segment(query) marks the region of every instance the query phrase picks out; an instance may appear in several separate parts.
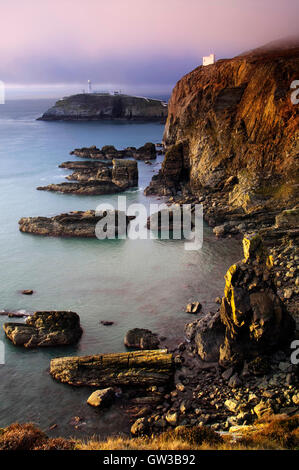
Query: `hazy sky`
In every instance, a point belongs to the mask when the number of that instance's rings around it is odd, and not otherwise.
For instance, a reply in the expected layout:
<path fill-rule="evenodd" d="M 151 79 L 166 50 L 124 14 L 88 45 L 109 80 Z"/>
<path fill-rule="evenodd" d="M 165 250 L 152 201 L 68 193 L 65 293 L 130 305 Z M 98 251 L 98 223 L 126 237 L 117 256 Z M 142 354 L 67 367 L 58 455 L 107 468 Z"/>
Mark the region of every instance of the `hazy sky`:
<path fill-rule="evenodd" d="M 184 74 L 201 63 L 202 56 L 214 51 L 218 58 L 229 57 L 277 38 L 297 33 L 299 20 L 299 0 L 293 0 L 16 0 L 0 0 L 0 22 L 1 46 L 0 77 L 7 85 L 24 84 L 85 83 L 87 79 L 99 84 L 119 84 L 148 87 L 161 91 L 170 87 Z"/>

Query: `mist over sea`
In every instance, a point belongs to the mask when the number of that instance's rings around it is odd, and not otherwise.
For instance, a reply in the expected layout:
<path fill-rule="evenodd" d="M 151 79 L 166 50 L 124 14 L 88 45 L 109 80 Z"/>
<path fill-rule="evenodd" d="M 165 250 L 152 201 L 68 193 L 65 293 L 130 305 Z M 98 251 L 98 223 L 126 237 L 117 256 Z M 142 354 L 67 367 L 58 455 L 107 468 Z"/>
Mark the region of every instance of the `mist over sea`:
<path fill-rule="evenodd" d="M 50 359 L 54 357 L 124 351 L 123 338 L 128 329 L 136 327 L 148 328 L 166 337 L 165 344 L 171 346 L 182 339 L 184 323 L 195 319 L 184 311 L 189 301 L 200 300 L 204 310 L 215 309 L 214 299 L 223 292 L 225 272 L 232 262 L 240 259 L 240 242 L 233 240 L 216 240 L 210 228 L 205 226 L 203 248 L 199 251 L 186 251 L 182 240 L 111 240 L 63 239 L 20 234 L 17 221 L 24 216 L 52 216 L 67 211 L 94 209 L 101 203 L 116 203 L 118 195 L 100 196 L 79 196 L 36 191 L 37 186 L 64 181 L 69 171 L 57 167 L 64 161 L 76 159 L 68 153 L 76 147 L 111 144 L 120 149 L 129 146 L 140 146 L 147 142 L 162 142 L 163 125 L 156 123 L 96 122 L 45 122 L 36 120 L 55 100 L 27 100 L 8 101 L 0 107 L 0 205 L 1 215 L 0 238 L 0 310 L 18 311 L 55 310 L 73 310 L 79 314 L 84 332 L 78 346 L 27 350 L 13 346 L 5 337 L 2 325 L 8 318 L 0 316 L 0 340 L 5 342 L 6 364 L 0 366 L 0 428 L 14 422 L 33 421 L 48 432 L 50 425 L 57 424 L 57 428 L 48 434 L 70 436 L 107 435 L 119 430 L 126 430 L 126 418 L 118 405 L 103 415 L 85 404 L 90 393 L 89 389 L 76 388 L 54 382 L 48 372 Z M 152 202 L 161 202 L 154 198 L 146 198 L 142 192 L 159 168 L 164 157 L 158 157 L 151 166 L 139 161 L 139 188 L 124 192 L 128 204 L 140 202 L 147 206 Z M 71 422 L 73 416 L 80 416 L 83 424 L 76 430 Z M 19 294 L 22 289 L 34 289 L 33 297 Z M 116 323 L 109 327 L 102 326 L 100 320 L 110 320 Z"/>

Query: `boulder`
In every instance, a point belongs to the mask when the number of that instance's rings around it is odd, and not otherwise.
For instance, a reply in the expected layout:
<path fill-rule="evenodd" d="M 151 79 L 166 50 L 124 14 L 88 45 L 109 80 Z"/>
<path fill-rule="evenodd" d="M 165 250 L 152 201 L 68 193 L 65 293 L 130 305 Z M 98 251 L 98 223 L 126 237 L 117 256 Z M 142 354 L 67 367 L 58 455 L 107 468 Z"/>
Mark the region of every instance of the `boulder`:
<path fill-rule="evenodd" d="M 149 329 L 135 328 L 128 331 L 125 336 L 124 341 L 125 346 L 132 348 L 149 350 L 156 349 L 159 345 L 159 339 L 157 334 L 153 333 Z"/>
<path fill-rule="evenodd" d="M 115 397 L 115 395 L 114 391 L 112 387 L 108 387 L 108 388 L 97 390 L 92 393 L 87 400 L 87 403 L 93 407 L 102 408 L 109 406 L 113 401 Z"/>
<path fill-rule="evenodd" d="M 72 357 L 60 357 L 51 360 L 50 367 L 50 373 L 55 380 L 72 385 L 81 386 L 97 386 L 101 387 L 120 386 L 145 387 L 153 385 L 162 385 L 170 382 L 173 376 L 174 370 L 174 362 L 173 355 L 168 353 L 167 350 L 157 350 L 153 351 L 139 351 L 123 353 L 102 354 L 90 356 Z"/>
<path fill-rule="evenodd" d="M 131 432 L 134 436 L 143 435 L 147 433 L 149 426 L 147 418 L 143 417 L 141 417 L 136 420 L 131 427 Z"/>
<path fill-rule="evenodd" d="M 82 330 L 80 326 L 80 319 L 77 313 L 69 311 L 40 311 L 27 318 L 26 323 L 5 323 L 3 326 L 6 336 L 17 346 L 23 346 L 27 348 L 54 346 L 67 345 L 75 343 L 79 340 L 82 334 Z"/>
<path fill-rule="evenodd" d="M 186 337 L 195 343 L 199 357 L 204 361 L 213 362 L 217 362 L 219 359 L 219 351 L 220 347 L 223 342 L 225 329 L 221 321 L 219 311 L 215 314 L 211 313 L 204 314 L 200 319 L 186 325 L 185 328 Z"/>
<path fill-rule="evenodd" d="M 202 307 L 203 306 L 199 303 L 201 302 L 193 302 L 188 304 L 187 303 L 186 309 L 186 313 L 191 313 L 195 314 L 200 312 Z"/>
<path fill-rule="evenodd" d="M 155 144 L 149 142 L 147 143 L 141 147 L 132 151 L 132 156 L 137 160 L 141 160 L 146 161 L 154 159 L 156 159 L 156 153 L 157 155 Z"/>

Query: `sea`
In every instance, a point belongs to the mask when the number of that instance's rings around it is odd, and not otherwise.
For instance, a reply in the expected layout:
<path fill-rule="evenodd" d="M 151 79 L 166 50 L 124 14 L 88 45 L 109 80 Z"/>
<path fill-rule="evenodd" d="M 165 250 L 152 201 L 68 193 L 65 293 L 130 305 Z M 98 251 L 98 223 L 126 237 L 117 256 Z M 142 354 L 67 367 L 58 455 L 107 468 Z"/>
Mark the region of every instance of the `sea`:
<path fill-rule="evenodd" d="M 68 347 L 29 349 L 14 346 L 5 336 L 1 325 L 8 321 L 23 321 L 0 316 L 0 344 L 5 352 L 4 364 L 0 364 L 0 428 L 15 422 L 34 422 L 50 436 L 86 437 L 96 435 L 102 438 L 112 434 L 129 431 L 129 418 L 120 404 L 100 412 L 85 404 L 92 389 L 71 386 L 55 382 L 49 374 L 50 359 L 61 356 L 84 355 L 126 351 L 123 338 L 128 330 L 136 327 L 147 328 L 166 338 L 161 344 L 171 347 L 184 339 L 184 324 L 197 318 L 185 312 L 186 304 L 192 301 L 200 301 L 204 311 L 216 311 L 215 297 L 221 296 L 224 286 L 224 275 L 229 266 L 241 257 L 240 242 L 232 239 L 216 240 L 210 227 L 205 225 L 202 249 L 195 251 L 186 251 L 183 240 L 170 240 L 154 239 L 130 240 L 66 239 L 36 236 L 19 232 L 18 219 L 28 216 L 51 216 L 75 210 L 95 209 L 100 204 L 117 204 L 117 195 L 101 196 L 69 195 L 35 190 L 37 186 L 63 182 L 70 171 L 58 168 L 59 163 L 78 158 L 68 155 L 73 148 L 95 145 L 99 148 L 110 143 L 119 149 L 129 146 L 139 147 L 147 142 L 161 143 L 164 125 L 159 123 L 99 122 L 45 122 L 35 120 L 56 101 L 45 99 L 9 100 L 0 107 L 0 210 L 1 217 L 0 234 L 0 311 L 22 311 L 30 313 L 39 310 L 71 310 L 80 314 L 83 336 L 77 345 Z M 145 197 L 143 191 L 160 167 L 164 156 L 158 156 L 151 166 L 139 161 L 139 187 L 125 192 L 128 204 L 141 203 L 148 207 L 150 203 L 161 203 L 160 199 Z M 20 293 L 24 289 L 34 289 L 34 294 L 28 297 Z M 108 327 L 101 324 L 103 320 L 114 321 L 113 325 Z"/>

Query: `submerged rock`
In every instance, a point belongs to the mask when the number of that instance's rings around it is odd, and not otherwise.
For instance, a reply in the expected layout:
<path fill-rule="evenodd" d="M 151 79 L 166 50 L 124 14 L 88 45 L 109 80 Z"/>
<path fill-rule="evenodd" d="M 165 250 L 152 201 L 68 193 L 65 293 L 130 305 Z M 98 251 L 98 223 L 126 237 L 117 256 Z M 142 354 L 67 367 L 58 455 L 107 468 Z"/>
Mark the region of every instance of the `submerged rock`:
<path fill-rule="evenodd" d="M 26 323 L 5 323 L 3 326 L 6 336 L 17 346 L 23 346 L 27 348 L 54 346 L 67 345 L 75 343 L 79 340 L 82 334 L 82 330 L 80 324 L 80 319 L 77 313 L 69 311 L 41 311 L 35 313 L 27 319 Z"/>
<path fill-rule="evenodd" d="M 132 348 L 142 349 L 149 350 L 156 349 L 159 345 L 159 339 L 157 334 L 153 333 L 149 330 L 140 328 L 136 328 L 128 331 L 125 336 L 124 341 L 125 346 Z"/>
<path fill-rule="evenodd" d="M 52 359 L 50 365 L 50 374 L 58 381 L 72 385 L 81 386 L 101 386 L 105 387 L 116 386 L 141 386 L 158 385 L 169 383 L 174 373 L 174 365 L 173 356 L 165 350 L 155 350 L 153 351 L 141 351 L 122 353 L 103 354 L 90 356 L 74 357 L 63 357 Z"/>
<path fill-rule="evenodd" d="M 78 237 L 91 238 L 96 237 L 96 227 L 97 223 L 102 221 L 102 224 L 106 219 L 107 225 L 107 233 L 111 233 L 115 232 L 115 235 L 126 232 L 126 228 L 133 216 L 126 216 L 124 212 L 116 211 L 104 211 L 103 213 L 99 214 L 92 210 L 88 211 L 76 211 L 47 218 L 48 217 L 29 217 L 20 219 L 19 224 L 19 231 L 34 234 L 47 236 L 70 237 Z"/>

